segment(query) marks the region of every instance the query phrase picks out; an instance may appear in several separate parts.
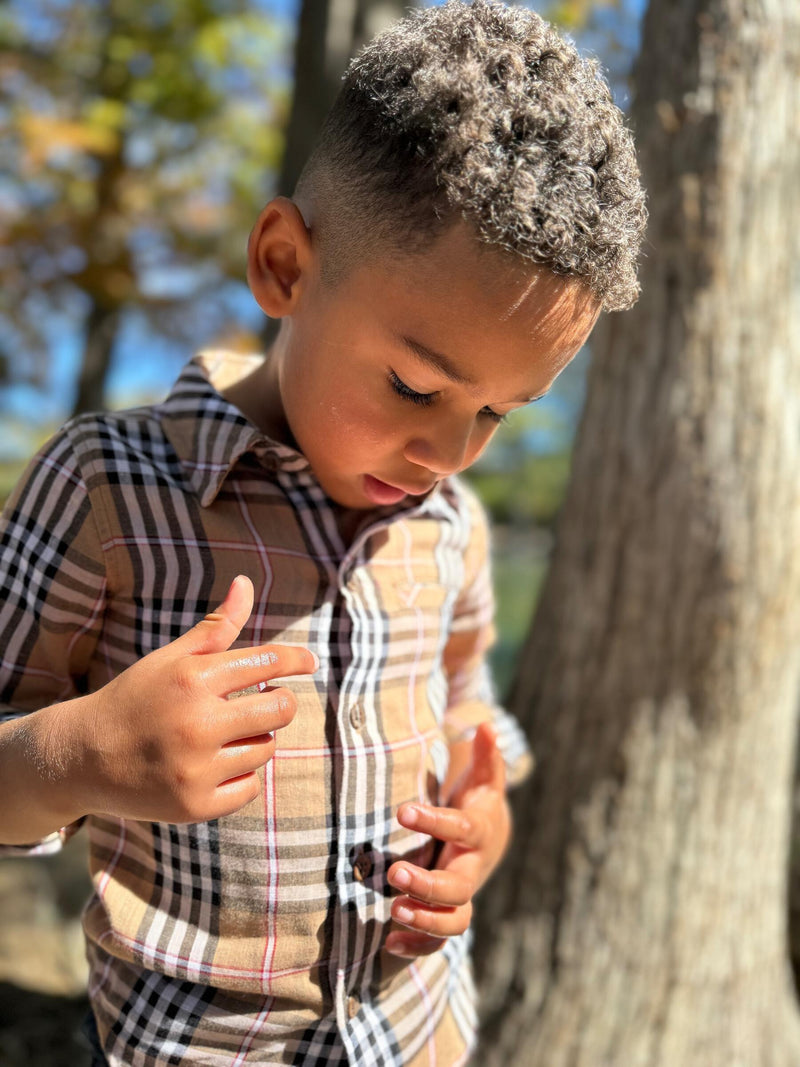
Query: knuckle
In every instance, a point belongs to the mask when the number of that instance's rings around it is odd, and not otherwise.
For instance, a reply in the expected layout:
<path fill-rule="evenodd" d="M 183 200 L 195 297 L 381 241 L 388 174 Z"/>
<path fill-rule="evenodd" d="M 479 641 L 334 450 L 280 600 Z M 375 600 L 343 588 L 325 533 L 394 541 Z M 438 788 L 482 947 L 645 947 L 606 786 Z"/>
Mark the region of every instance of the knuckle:
<path fill-rule="evenodd" d="M 206 806 L 206 800 L 199 775 L 189 766 L 184 763 L 177 762 L 170 774 L 173 796 L 177 807 L 185 817 L 179 821 L 202 821 L 200 814 Z"/>
<path fill-rule="evenodd" d="M 263 765 L 269 762 L 274 757 L 275 751 L 275 741 L 273 736 L 269 735 L 269 740 L 265 742 L 261 754 L 260 765 Z"/>
<path fill-rule="evenodd" d="M 277 687 L 272 694 L 272 709 L 283 716 L 293 717 L 297 710 L 298 703 L 296 695 L 289 689 L 285 687 Z"/>
<path fill-rule="evenodd" d="M 479 831 L 478 823 L 474 815 L 466 814 L 462 814 L 458 820 L 456 825 L 460 836 L 467 841 L 474 841 L 480 836 Z"/>
<path fill-rule="evenodd" d="M 199 689 L 197 670 L 189 657 L 178 659 L 172 666 L 172 680 L 173 684 L 181 696 L 191 699 L 195 698 Z"/>
<path fill-rule="evenodd" d="M 418 900 L 430 901 L 431 897 L 435 890 L 435 885 L 434 878 L 432 874 L 422 870 L 413 871 L 410 884 L 406 888 L 406 892 Z"/>
<path fill-rule="evenodd" d="M 224 806 L 220 808 L 217 817 L 233 814 L 254 801 L 259 797 L 261 789 L 258 777 L 254 773 L 241 783 L 240 787 L 233 792 L 228 794 Z"/>
<path fill-rule="evenodd" d="M 414 910 L 413 926 L 418 929 L 424 932 L 430 932 L 433 928 L 433 916 L 431 913 L 421 909 Z"/>

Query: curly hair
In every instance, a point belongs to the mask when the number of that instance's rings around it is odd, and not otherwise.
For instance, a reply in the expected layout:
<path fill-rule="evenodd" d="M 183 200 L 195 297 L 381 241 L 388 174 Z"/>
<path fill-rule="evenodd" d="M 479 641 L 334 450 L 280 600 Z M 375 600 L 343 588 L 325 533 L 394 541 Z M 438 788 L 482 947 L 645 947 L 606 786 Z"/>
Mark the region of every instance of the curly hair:
<path fill-rule="evenodd" d="M 606 311 L 631 307 L 639 292 L 635 269 L 647 217 L 632 137 L 597 64 L 580 53 L 536 13 L 484 0 L 450 0 L 443 6 L 415 12 L 375 38 L 349 65 L 342 87 L 298 183 L 295 195 L 311 199 L 319 232 L 323 270 L 331 280 L 374 246 L 387 245 L 406 255 L 420 250 L 461 217 L 480 240 L 566 276 L 583 277 Z"/>

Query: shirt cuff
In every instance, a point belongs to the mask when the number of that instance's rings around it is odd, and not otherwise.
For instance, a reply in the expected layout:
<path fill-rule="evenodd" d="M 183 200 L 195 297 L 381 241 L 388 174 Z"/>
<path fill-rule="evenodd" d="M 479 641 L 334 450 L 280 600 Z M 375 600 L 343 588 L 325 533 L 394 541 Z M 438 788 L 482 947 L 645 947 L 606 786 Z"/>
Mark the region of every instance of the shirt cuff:
<path fill-rule="evenodd" d="M 6 844 L 0 844 L 0 857 L 28 857 L 52 855 L 59 852 L 71 837 L 77 833 L 85 820 L 82 818 L 56 831 L 33 843 L 12 845 Z"/>

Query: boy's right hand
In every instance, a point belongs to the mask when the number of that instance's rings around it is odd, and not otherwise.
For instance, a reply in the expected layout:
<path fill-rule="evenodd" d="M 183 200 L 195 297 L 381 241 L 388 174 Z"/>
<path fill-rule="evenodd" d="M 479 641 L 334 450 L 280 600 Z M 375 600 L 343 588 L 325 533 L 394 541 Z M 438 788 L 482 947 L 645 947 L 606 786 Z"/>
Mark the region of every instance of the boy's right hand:
<path fill-rule="evenodd" d="M 257 772 L 275 753 L 274 730 L 287 725 L 294 717 L 297 699 L 288 688 L 273 687 L 228 701 L 227 695 L 278 678 L 313 673 L 319 665 L 308 649 L 277 644 L 229 651 L 252 611 L 253 587 L 246 577 L 235 578 L 222 605 L 181 637 L 137 662 L 96 693 L 61 706 L 62 714 L 54 718 L 49 744 L 65 747 L 50 754 L 74 759 L 77 773 L 67 775 L 81 810 L 140 820 L 179 823 L 206 821 L 229 814 L 256 798 L 260 789 Z"/>

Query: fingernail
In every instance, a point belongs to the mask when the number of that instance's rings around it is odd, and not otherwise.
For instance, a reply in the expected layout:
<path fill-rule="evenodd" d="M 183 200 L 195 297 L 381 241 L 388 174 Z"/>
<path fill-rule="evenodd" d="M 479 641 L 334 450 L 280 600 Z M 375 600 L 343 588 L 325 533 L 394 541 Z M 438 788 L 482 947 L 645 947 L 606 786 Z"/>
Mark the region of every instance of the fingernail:
<path fill-rule="evenodd" d="M 407 869 L 401 868 L 394 875 L 392 880 L 394 885 L 400 888 L 407 888 L 411 882 L 411 876 Z"/>
<path fill-rule="evenodd" d="M 314 661 L 314 665 L 312 673 L 318 671 L 320 667 L 320 661 L 318 655 L 312 651 L 311 652 Z"/>
<path fill-rule="evenodd" d="M 408 924 L 412 923 L 414 919 L 414 914 L 413 910 L 403 905 L 400 905 L 394 909 L 393 915 L 396 920 L 403 923 Z"/>
<path fill-rule="evenodd" d="M 418 809 L 414 807 L 406 807 L 403 812 L 403 816 L 404 824 L 408 827 L 416 826 L 419 820 L 420 814 Z"/>

